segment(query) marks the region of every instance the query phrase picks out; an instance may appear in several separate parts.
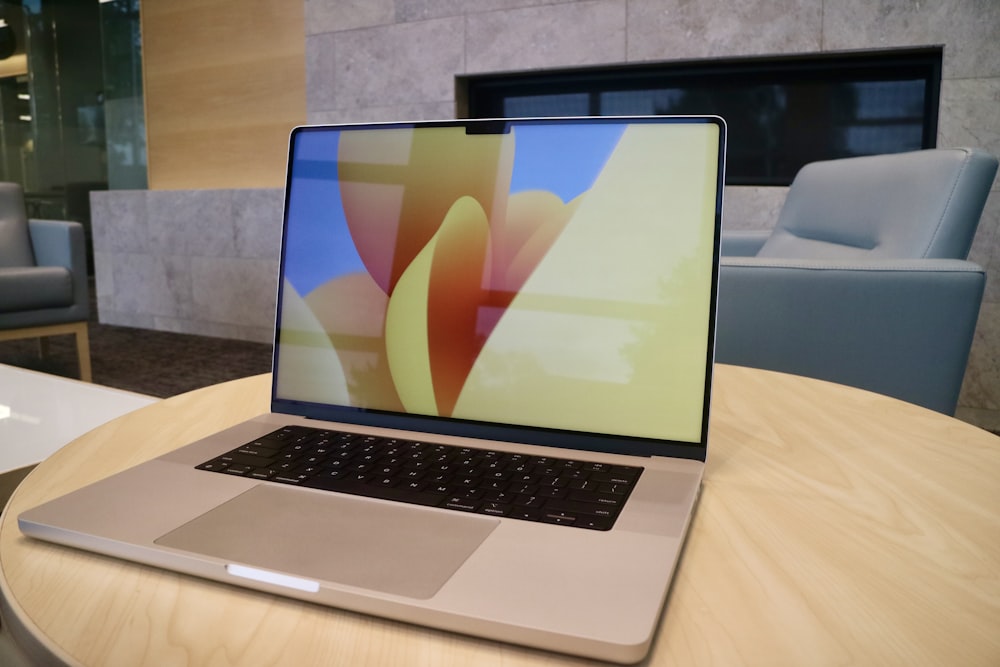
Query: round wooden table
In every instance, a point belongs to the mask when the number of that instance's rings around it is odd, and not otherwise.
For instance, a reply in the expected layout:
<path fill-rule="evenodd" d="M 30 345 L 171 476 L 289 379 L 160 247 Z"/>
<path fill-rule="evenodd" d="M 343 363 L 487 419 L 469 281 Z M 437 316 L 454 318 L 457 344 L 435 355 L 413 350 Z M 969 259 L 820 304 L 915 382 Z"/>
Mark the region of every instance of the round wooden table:
<path fill-rule="evenodd" d="M 744 368 L 718 366 L 704 490 L 651 655 L 650 665 L 1000 665 L 1000 438 L 949 417 L 885 397 L 809 379 Z M 15 492 L 0 524 L 0 589 L 4 628 L 35 661 L 104 666 L 169 665 L 543 665 L 580 664 L 578 659 L 398 623 L 253 592 L 31 540 L 21 535 L 15 518 L 22 510 L 269 409 L 269 375 L 226 383 L 169 399 L 112 421 L 73 442 L 42 463 Z"/>

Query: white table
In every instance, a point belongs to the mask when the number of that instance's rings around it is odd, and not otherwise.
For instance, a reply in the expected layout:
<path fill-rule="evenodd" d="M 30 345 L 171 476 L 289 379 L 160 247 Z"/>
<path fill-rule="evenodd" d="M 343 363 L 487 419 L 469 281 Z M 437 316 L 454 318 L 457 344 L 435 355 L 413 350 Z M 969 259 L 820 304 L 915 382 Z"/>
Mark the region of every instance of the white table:
<path fill-rule="evenodd" d="M 0 505 L 5 504 L 10 492 L 23 475 L 17 476 L 14 472 L 34 465 L 48 457 L 63 446 L 96 427 L 131 411 L 158 402 L 158 398 L 0 364 Z M 4 488 L 5 473 L 9 473 L 11 485 L 9 489 Z"/>

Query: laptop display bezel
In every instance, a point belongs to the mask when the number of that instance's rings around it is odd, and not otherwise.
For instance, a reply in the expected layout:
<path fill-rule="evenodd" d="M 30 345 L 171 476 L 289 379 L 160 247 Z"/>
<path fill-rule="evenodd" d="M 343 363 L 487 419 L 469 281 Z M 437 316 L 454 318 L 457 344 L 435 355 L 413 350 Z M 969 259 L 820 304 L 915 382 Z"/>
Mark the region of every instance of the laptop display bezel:
<path fill-rule="evenodd" d="M 630 116 L 620 117 L 474 119 L 300 126 L 293 129 L 290 136 L 282 225 L 282 241 L 279 276 L 285 276 L 286 243 L 293 159 L 297 135 L 304 132 L 375 128 L 465 127 L 467 133 L 507 133 L 514 124 L 577 123 L 619 123 L 714 124 L 718 130 L 718 166 L 708 333 L 706 342 L 705 377 L 700 439 L 696 442 L 620 435 L 404 413 L 351 406 L 340 406 L 281 398 L 278 393 L 280 317 L 284 286 L 279 278 L 273 346 L 271 412 L 363 427 L 375 427 L 516 443 L 640 456 L 663 456 L 706 461 L 714 361 L 716 315 L 726 146 L 726 128 L 724 120 L 716 116 Z"/>

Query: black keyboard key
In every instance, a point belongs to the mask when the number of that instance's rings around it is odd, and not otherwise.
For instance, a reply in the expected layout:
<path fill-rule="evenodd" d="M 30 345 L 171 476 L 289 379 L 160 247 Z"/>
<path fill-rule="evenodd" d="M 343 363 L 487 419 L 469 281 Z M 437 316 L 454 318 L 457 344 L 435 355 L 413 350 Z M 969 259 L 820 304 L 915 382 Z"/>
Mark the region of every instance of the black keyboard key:
<path fill-rule="evenodd" d="M 245 476 L 254 470 L 254 466 L 238 465 L 230 465 L 219 472 L 234 475 Z"/>
<path fill-rule="evenodd" d="M 258 456 L 240 453 L 237 451 L 222 455 L 219 459 L 226 462 L 230 465 L 242 465 L 254 467 L 267 467 L 273 464 L 277 459 L 276 457 L 262 456 Z"/>
<path fill-rule="evenodd" d="M 624 503 L 625 497 L 621 495 L 607 494 L 582 491 L 573 491 L 567 496 L 572 500 L 601 504 L 610 507 L 618 508 Z"/>
<path fill-rule="evenodd" d="M 515 505 L 522 508 L 540 508 L 546 503 L 546 499 L 535 495 L 518 495 L 514 502 Z"/>
<path fill-rule="evenodd" d="M 521 507 L 514 507 L 509 512 L 508 517 L 524 520 L 533 521 L 540 521 L 541 510 L 533 508 Z"/>
<path fill-rule="evenodd" d="M 479 508 L 480 513 L 496 516 L 507 516 L 512 509 L 511 505 L 506 503 L 486 501 L 482 503 Z"/>
<path fill-rule="evenodd" d="M 599 530 L 603 531 L 608 530 L 613 526 L 614 518 L 580 515 L 574 525 L 578 527 L 594 530 Z"/>
<path fill-rule="evenodd" d="M 289 473 L 280 473 L 271 480 L 278 482 L 298 485 L 310 478 L 308 475 Z"/>
<path fill-rule="evenodd" d="M 451 497 L 444 500 L 444 501 L 440 506 L 444 508 L 469 512 L 475 512 L 479 505 L 478 501 L 463 498 L 461 497 Z"/>
<path fill-rule="evenodd" d="M 453 487 L 451 495 L 458 496 L 465 499 L 470 499 L 479 500 L 484 498 L 487 491 L 479 488 L 457 487 Z"/>
<path fill-rule="evenodd" d="M 617 513 L 615 508 L 600 504 L 575 501 L 564 499 L 552 499 L 547 502 L 545 506 L 546 510 L 561 511 L 578 515 L 584 515 L 597 516 L 605 518 L 614 518 Z"/>
<path fill-rule="evenodd" d="M 280 446 L 271 447 L 266 444 L 259 441 L 255 441 L 241 447 L 236 450 L 237 453 L 259 457 L 276 457 L 281 450 Z"/>
<path fill-rule="evenodd" d="M 197 466 L 197 469 L 202 470 L 208 471 L 219 472 L 223 471 L 229 465 L 226 462 L 217 460 L 212 460 Z"/>
<path fill-rule="evenodd" d="M 542 522 L 563 525 L 571 525 L 575 523 L 577 519 L 577 516 L 569 513 L 546 510 L 542 512 L 541 519 Z"/>
<path fill-rule="evenodd" d="M 609 472 L 607 473 L 593 473 L 589 479 L 593 481 L 601 483 L 624 484 L 634 484 L 635 477 L 621 472 Z"/>

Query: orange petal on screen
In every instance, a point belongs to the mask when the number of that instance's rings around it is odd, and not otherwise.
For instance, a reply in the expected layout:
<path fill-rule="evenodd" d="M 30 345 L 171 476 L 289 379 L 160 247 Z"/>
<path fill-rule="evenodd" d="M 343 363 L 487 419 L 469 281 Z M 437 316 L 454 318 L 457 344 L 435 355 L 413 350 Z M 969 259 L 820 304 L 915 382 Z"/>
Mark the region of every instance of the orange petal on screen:
<path fill-rule="evenodd" d="M 388 304 L 385 339 L 391 373 L 401 400 L 408 410 L 449 416 L 485 338 L 477 333 L 477 314 L 486 295 L 483 285 L 484 262 L 487 255 L 489 228 L 485 212 L 478 202 L 470 197 L 461 197 L 448 211 L 437 232 L 399 279 Z"/>
<path fill-rule="evenodd" d="M 471 143 L 463 128 L 441 128 L 433 133 L 416 133 L 402 128 L 396 132 L 344 133 L 341 138 L 338 168 L 343 209 L 358 253 L 372 277 L 387 294 L 391 293 L 400 277 L 435 234 L 452 205 L 463 195 L 475 198 L 490 217 L 502 215 L 513 162 L 512 135 L 481 135 Z"/>
<path fill-rule="evenodd" d="M 470 197 L 462 197 L 450 210 L 436 237 L 428 291 L 428 343 L 433 383 L 439 415 L 451 415 L 466 380 L 488 337 L 527 278 L 549 250 L 577 207 L 580 198 L 567 204 L 550 192 L 534 191 L 511 196 L 507 203 L 507 212 L 503 232 L 491 230 L 486 214 L 477 201 Z M 497 238 L 502 238 L 509 255 L 505 266 L 497 247 Z M 497 264 L 502 265 L 500 274 L 492 273 Z"/>
<path fill-rule="evenodd" d="M 489 241 L 489 226 L 485 212 L 476 200 L 470 197 L 462 197 L 450 210 L 437 235 L 428 293 L 429 348 L 434 388 L 440 415 L 450 415 L 466 379 L 485 341 L 485 334 L 477 330 L 479 315 L 488 293 L 483 289 L 484 269 Z"/>

